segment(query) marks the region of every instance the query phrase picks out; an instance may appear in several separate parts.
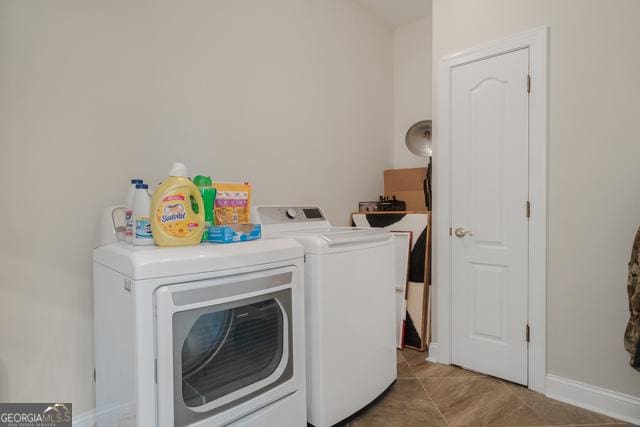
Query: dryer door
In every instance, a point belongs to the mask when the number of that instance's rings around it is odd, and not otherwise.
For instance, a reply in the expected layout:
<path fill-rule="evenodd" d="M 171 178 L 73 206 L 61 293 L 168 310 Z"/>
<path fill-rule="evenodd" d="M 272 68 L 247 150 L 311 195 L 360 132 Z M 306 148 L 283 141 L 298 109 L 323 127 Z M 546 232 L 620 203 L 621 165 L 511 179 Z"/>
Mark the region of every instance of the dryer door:
<path fill-rule="evenodd" d="M 292 304 L 294 277 L 294 268 L 285 268 L 188 284 L 167 286 L 156 291 L 158 335 L 158 397 L 168 399 L 159 403 L 159 425 L 167 418 L 171 425 L 179 426 L 214 417 L 221 422 L 245 414 L 249 408 L 240 409 L 242 405 L 262 406 L 296 390 L 293 379 Z M 163 413 L 169 405 L 173 407 L 172 414 Z M 289 382 L 293 387 L 278 387 Z"/>

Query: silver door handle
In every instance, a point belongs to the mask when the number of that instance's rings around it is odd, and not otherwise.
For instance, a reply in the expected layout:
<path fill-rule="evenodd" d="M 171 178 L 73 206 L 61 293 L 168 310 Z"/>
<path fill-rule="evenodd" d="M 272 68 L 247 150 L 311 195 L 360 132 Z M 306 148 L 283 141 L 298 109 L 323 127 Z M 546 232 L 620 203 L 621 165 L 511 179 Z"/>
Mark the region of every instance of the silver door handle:
<path fill-rule="evenodd" d="M 467 235 L 473 236 L 473 232 L 469 230 L 465 230 L 464 228 L 458 227 L 460 228 L 456 228 L 454 234 L 455 232 L 456 237 L 461 238 L 465 237 Z"/>

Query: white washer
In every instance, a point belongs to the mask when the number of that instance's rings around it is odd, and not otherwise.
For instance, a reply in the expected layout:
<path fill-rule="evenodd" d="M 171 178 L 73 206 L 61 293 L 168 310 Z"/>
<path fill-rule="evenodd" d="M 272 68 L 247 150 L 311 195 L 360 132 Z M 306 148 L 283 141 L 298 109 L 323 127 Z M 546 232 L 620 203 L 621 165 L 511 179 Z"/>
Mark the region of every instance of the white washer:
<path fill-rule="evenodd" d="M 371 402 L 389 387 L 396 377 L 395 320 L 394 249 L 391 233 L 381 229 L 360 229 L 348 227 L 332 227 L 318 206 L 258 206 L 253 209 L 253 221 L 261 223 L 264 237 L 294 236 L 305 248 L 305 304 L 307 324 L 307 421 L 317 427 L 327 427 L 347 418 Z"/>
<path fill-rule="evenodd" d="M 107 245 L 94 250 L 94 276 L 96 403 L 99 426 L 133 425 L 150 426 L 299 426 L 306 426 L 306 407 L 304 337 L 303 249 L 295 239 L 271 239 L 245 243 L 167 248 L 134 246 L 122 243 Z"/>

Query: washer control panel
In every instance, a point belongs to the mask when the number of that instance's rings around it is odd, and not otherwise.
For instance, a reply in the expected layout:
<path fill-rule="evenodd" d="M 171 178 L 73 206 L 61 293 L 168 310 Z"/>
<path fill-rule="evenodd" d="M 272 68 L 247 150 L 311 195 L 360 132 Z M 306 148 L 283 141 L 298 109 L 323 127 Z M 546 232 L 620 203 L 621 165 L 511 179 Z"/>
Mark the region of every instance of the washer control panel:
<path fill-rule="evenodd" d="M 253 220 L 264 224 L 281 224 L 292 223 L 309 222 L 326 221 L 326 217 L 322 211 L 318 206 L 260 206 L 255 209 L 258 217 Z"/>

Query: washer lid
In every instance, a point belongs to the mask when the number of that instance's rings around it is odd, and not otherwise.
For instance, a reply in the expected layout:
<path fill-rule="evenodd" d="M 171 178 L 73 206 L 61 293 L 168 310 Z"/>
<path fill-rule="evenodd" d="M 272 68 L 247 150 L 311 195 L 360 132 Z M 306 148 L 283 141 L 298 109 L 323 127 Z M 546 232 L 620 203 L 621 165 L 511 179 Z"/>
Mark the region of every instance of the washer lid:
<path fill-rule="evenodd" d="M 294 231 L 283 232 L 282 236 L 303 237 L 317 237 L 323 240 L 330 247 L 345 245 L 350 245 L 388 241 L 390 238 L 390 234 L 387 230 L 376 228 L 333 227 L 324 227 L 322 228 L 316 228 Z"/>
<path fill-rule="evenodd" d="M 239 268 L 270 263 L 303 257 L 303 247 L 293 238 L 277 238 L 226 244 L 203 244 L 195 246 L 171 247 L 145 246 L 135 246 L 121 242 L 99 247 L 93 251 L 94 262 L 101 264 L 135 280 L 187 275 Z"/>

